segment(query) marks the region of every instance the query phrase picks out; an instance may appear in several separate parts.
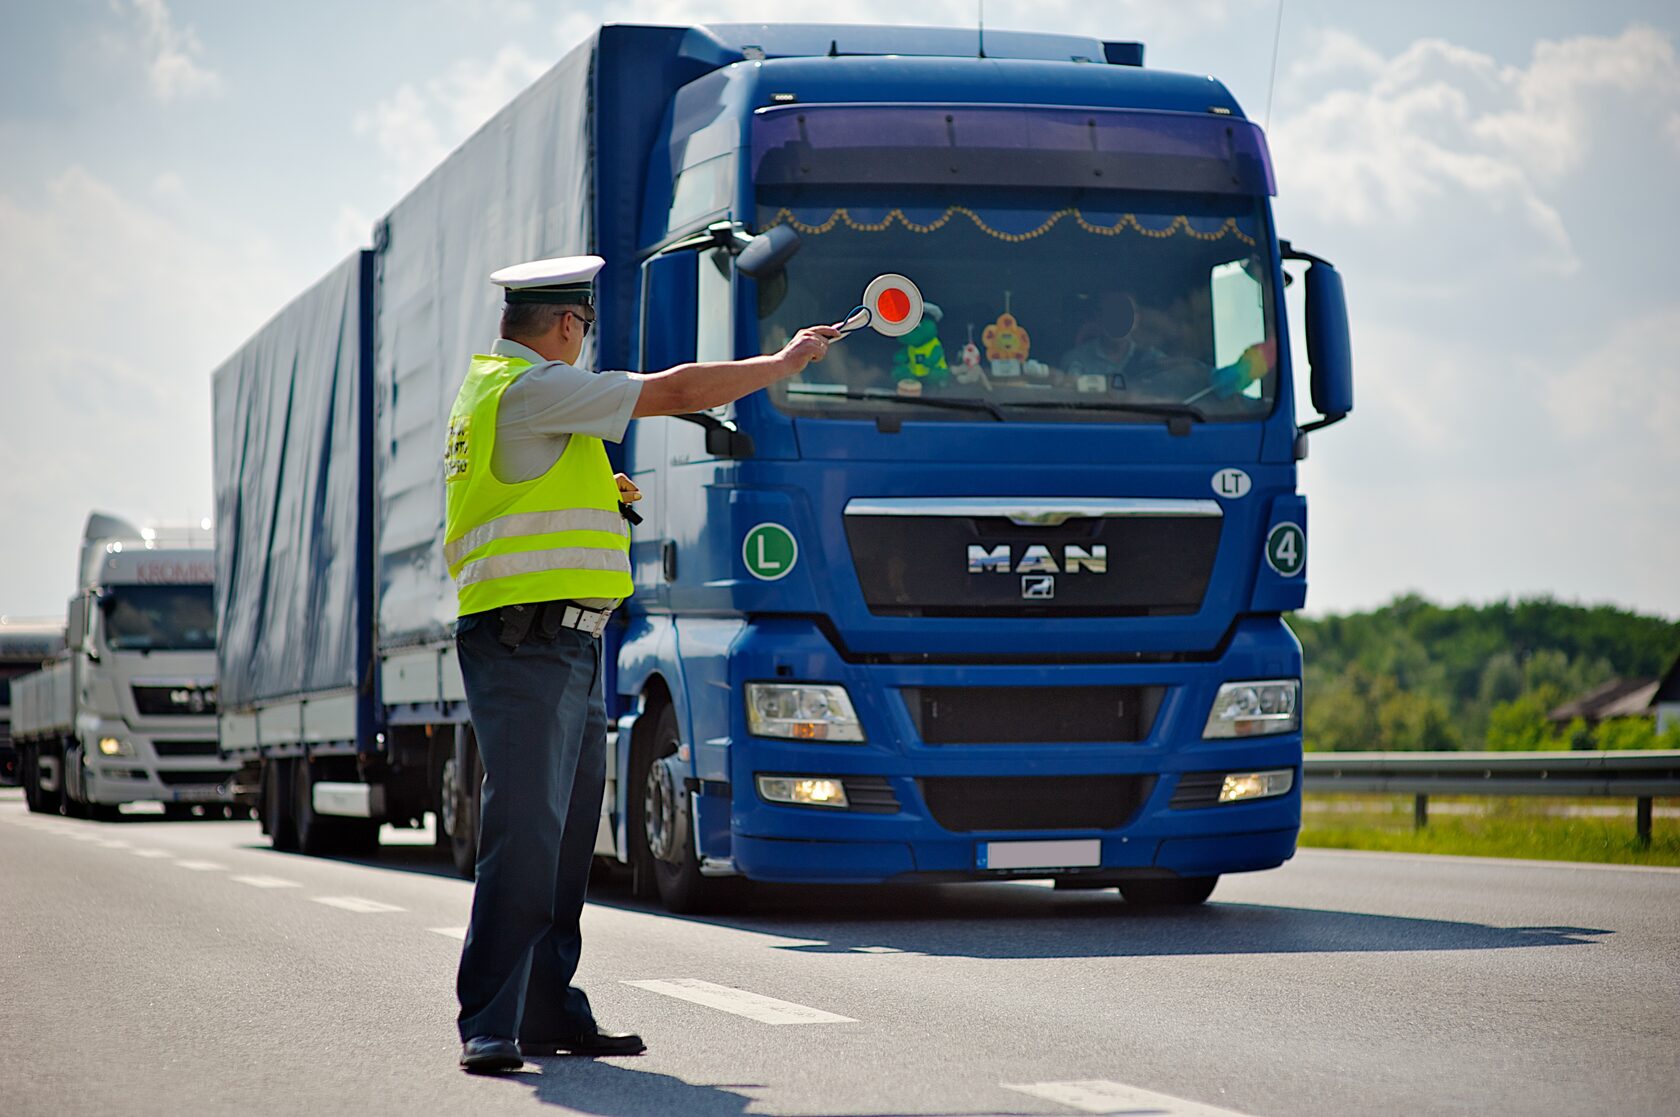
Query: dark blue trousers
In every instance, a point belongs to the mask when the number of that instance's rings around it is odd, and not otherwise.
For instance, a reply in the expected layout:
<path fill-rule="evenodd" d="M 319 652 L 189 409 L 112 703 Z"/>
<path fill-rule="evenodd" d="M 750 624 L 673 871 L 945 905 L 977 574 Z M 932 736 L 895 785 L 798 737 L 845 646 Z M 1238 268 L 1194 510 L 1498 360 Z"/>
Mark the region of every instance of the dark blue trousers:
<path fill-rule="evenodd" d="M 514 650 L 500 642 L 495 612 L 463 616 L 456 627 L 457 648 L 471 718 L 485 771 L 481 800 L 481 829 L 472 912 L 457 979 L 460 1037 L 493 1036 L 531 1040 L 559 1039 L 595 1029 L 586 994 L 571 985 L 581 954 L 580 920 L 605 786 L 605 716 L 599 639 L 569 628 L 546 640 L 536 633 Z"/>

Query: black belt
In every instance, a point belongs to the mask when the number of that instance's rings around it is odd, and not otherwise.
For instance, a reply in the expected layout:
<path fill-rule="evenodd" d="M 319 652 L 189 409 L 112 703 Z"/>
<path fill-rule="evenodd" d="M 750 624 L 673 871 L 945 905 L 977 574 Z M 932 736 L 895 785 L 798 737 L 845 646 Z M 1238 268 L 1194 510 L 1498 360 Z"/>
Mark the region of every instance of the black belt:
<path fill-rule="evenodd" d="M 516 648 L 531 638 L 534 633 L 544 639 L 552 639 L 563 628 L 577 629 L 599 638 L 612 614 L 612 610 L 588 607 L 571 600 L 556 600 L 539 603 L 521 603 L 502 606 L 497 612 L 500 629 L 498 640 L 511 649 Z"/>

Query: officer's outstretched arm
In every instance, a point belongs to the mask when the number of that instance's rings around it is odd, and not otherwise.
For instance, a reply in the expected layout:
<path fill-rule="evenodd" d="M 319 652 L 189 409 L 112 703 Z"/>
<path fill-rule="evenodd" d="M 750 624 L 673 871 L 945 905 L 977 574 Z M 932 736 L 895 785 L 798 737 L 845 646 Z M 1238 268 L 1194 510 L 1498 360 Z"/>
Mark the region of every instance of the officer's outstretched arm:
<path fill-rule="evenodd" d="M 830 342 L 842 335 L 831 326 L 813 326 L 800 330 L 779 353 L 730 362 L 688 363 L 657 373 L 629 375 L 643 382 L 641 393 L 633 412 L 633 417 L 685 414 L 720 406 L 802 371 L 808 363 L 823 360 Z"/>

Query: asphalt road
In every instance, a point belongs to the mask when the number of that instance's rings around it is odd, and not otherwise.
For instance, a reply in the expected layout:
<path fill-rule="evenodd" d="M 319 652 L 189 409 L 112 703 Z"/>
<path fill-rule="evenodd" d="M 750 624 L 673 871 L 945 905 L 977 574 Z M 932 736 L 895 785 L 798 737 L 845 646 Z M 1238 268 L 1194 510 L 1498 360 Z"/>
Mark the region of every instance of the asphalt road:
<path fill-rule="evenodd" d="M 16 792 L 3 792 L 0 811 L 0 1112 L 30 1114 L 507 1113 L 736 1117 L 742 1114 L 1381 1114 L 1674 1114 L 1680 1092 L 1680 871 L 1307 851 L 1277 872 L 1226 878 L 1207 907 L 1170 915 L 1130 909 L 1112 892 L 1060 893 L 1031 884 L 761 891 L 742 914 L 698 919 L 669 918 L 608 887 L 587 908 L 583 983 L 605 1027 L 641 1031 L 650 1051 L 634 1059 L 533 1059 L 519 1075 L 478 1079 L 457 1070 L 452 979 L 472 889 L 418 848 L 387 848 L 379 862 L 321 860 L 272 852 L 252 822 L 79 822 L 28 815 Z"/>

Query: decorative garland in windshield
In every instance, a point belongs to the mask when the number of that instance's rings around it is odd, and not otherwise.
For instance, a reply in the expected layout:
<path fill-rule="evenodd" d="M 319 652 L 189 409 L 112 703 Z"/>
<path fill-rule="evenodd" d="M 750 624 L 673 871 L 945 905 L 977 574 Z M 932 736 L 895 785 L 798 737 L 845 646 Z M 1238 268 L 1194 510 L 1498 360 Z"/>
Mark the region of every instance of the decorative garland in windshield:
<path fill-rule="evenodd" d="M 1103 236 L 1116 236 L 1130 229 L 1146 237 L 1163 238 L 1174 236 L 1181 230 L 1196 240 L 1215 241 L 1230 235 L 1246 245 L 1255 246 L 1255 238 L 1243 232 L 1234 217 L 1227 217 L 1219 228 L 1210 232 L 1194 229 L 1186 215 L 1177 215 L 1162 229 L 1150 229 L 1141 224 L 1134 213 L 1123 214 L 1113 226 L 1093 224 L 1076 208 L 1068 208 L 1052 213 L 1038 228 L 1022 233 L 1011 233 L 993 228 L 976 212 L 964 206 L 952 206 L 932 222 L 923 224 L 912 221 L 900 208 L 892 208 L 880 222 L 861 222 L 853 218 L 847 208 L 838 208 L 823 222 L 816 224 L 802 222 L 789 208 L 781 208 L 766 228 L 786 223 L 801 234 L 816 235 L 828 233 L 841 223 L 858 232 L 885 232 L 896 221 L 910 232 L 920 234 L 932 233 L 943 227 L 956 215 L 965 216 L 987 235 L 1008 243 L 1017 243 L 1032 240 L 1045 234 L 1065 218 L 1071 217 L 1087 233 Z"/>

